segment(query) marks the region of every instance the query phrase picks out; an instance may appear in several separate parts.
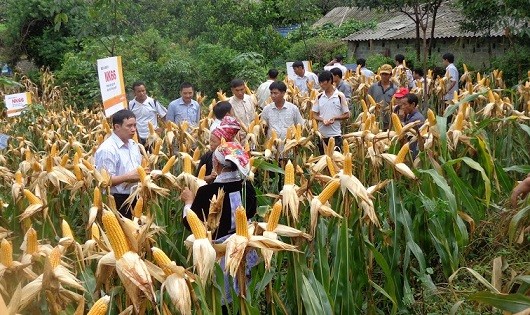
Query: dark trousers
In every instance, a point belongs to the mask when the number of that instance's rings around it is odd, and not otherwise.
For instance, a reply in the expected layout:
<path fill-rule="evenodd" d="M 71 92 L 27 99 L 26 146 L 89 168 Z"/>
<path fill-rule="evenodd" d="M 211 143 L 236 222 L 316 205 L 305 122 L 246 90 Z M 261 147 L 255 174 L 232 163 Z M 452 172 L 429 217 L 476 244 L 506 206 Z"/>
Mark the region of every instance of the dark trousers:
<path fill-rule="evenodd" d="M 335 146 L 334 150 L 339 152 L 343 151 L 342 150 L 343 141 L 342 136 L 337 136 L 333 137 L 335 141 Z M 324 142 L 327 146 L 330 138 L 322 138 L 322 139 L 318 141 L 318 146 L 321 154 L 324 154 L 324 148 L 323 144 Z"/>
<path fill-rule="evenodd" d="M 125 217 L 131 219 L 132 217 L 132 211 L 134 208 L 136 204 L 136 199 L 130 204 L 125 204 L 126 199 L 131 195 L 127 194 L 122 194 L 114 193 L 113 196 L 116 204 L 116 208 L 117 208 L 119 213 L 123 215 Z"/>

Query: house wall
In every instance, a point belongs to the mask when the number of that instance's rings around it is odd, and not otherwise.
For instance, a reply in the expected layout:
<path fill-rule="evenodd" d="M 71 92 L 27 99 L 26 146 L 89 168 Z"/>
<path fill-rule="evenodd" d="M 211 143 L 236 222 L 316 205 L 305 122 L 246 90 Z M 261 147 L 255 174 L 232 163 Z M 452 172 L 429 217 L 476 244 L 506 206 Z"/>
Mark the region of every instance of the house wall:
<path fill-rule="evenodd" d="M 486 38 L 474 38 L 449 38 L 437 39 L 432 50 L 434 55 L 442 56 L 445 52 L 452 52 L 455 56 L 455 63 L 464 63 L 478 69 L 482 68 L 489 67 L 491 57 L 499 56 L 505 53 L 508 49 L 508 43 L 506 39 L 502 37 Z M 414 46 L 415 40 L 411 39 L 403 39 L 401 40 L 379 40 L 352 42 L 348 42 L 349 55 L 353 55 L 356 58 L 366 58 L 371 55 L 377 53 L 392 57 L 399 53 L 406 54 L 415 50 Z M 491 55 L 487 52 L 491 44 Z"/>

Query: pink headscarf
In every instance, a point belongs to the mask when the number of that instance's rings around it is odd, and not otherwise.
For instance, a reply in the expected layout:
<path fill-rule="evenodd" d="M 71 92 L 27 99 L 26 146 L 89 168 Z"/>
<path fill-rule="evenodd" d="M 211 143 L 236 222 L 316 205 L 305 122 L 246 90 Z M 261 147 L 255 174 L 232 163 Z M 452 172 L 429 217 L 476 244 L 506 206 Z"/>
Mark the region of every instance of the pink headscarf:
<path fill-rule="evenodd" d="M 235 118 L 231 116 L 225 116 L 221 121 L 220 125 L 212 131 L 212 134 L 216 136 L 220 139 L 224 138 L 226 142 L 230 142 L 234 140 L 235 135 L 239 132 L 240 128 L 239 124 Z"/>
<path fill-rule="evenodd" d="M 215 158 L 220 164 L 227 165 L 227 161 L 230 161 L 237 165 L 238 169 L 244 176 L 248 176 L 249 172 L 250 172 L 249 155 L 239 143 L 233 142 L 225 142 L 218 146 L 214 153 Z"/>

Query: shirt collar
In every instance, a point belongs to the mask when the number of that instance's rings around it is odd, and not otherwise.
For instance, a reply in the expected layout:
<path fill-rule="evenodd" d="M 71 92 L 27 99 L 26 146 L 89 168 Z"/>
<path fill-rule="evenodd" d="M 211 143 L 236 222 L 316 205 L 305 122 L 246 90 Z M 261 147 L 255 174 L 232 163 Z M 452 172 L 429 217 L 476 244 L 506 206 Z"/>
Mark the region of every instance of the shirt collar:
<path fill-rule="evenodd" d="M 114 133 L 116 132 L 112 132 L 111 136 L 110 136 L 112 140 L 118 147 L 119 148 L 124 147 L 124 146 L 128 147 L 128 146 L 132 140 L 129 140 L 128 143 L 123 142 L 118 136 L 118 135 Z"/>

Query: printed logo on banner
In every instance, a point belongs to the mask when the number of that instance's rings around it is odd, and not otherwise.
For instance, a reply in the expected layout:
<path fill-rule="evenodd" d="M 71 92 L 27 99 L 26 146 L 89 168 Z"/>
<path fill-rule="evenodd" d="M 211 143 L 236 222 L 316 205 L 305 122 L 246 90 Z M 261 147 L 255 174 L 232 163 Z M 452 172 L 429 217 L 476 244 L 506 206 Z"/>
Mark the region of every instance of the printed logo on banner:
<path fill-rule="evenodd" d="M 7 112 L 7 117 L 12 117 L 20 115 L 23 110 L 25 109 L 28 104 L 31 104 L 31 94 L 27 92 L 25 93 L 21 93 L 5 95 L 4 100 L 6 106 Z"/>
<path fill-rule="evenodd" d="M 116 112 L 122 109 L 126 108 L 127 103 L 122 70 L 121 57 L 117 56 L 118 57 L 113 57 L 97 60 L 98 74 L 101 94 L 106 117 L 109 117 Z"/>

